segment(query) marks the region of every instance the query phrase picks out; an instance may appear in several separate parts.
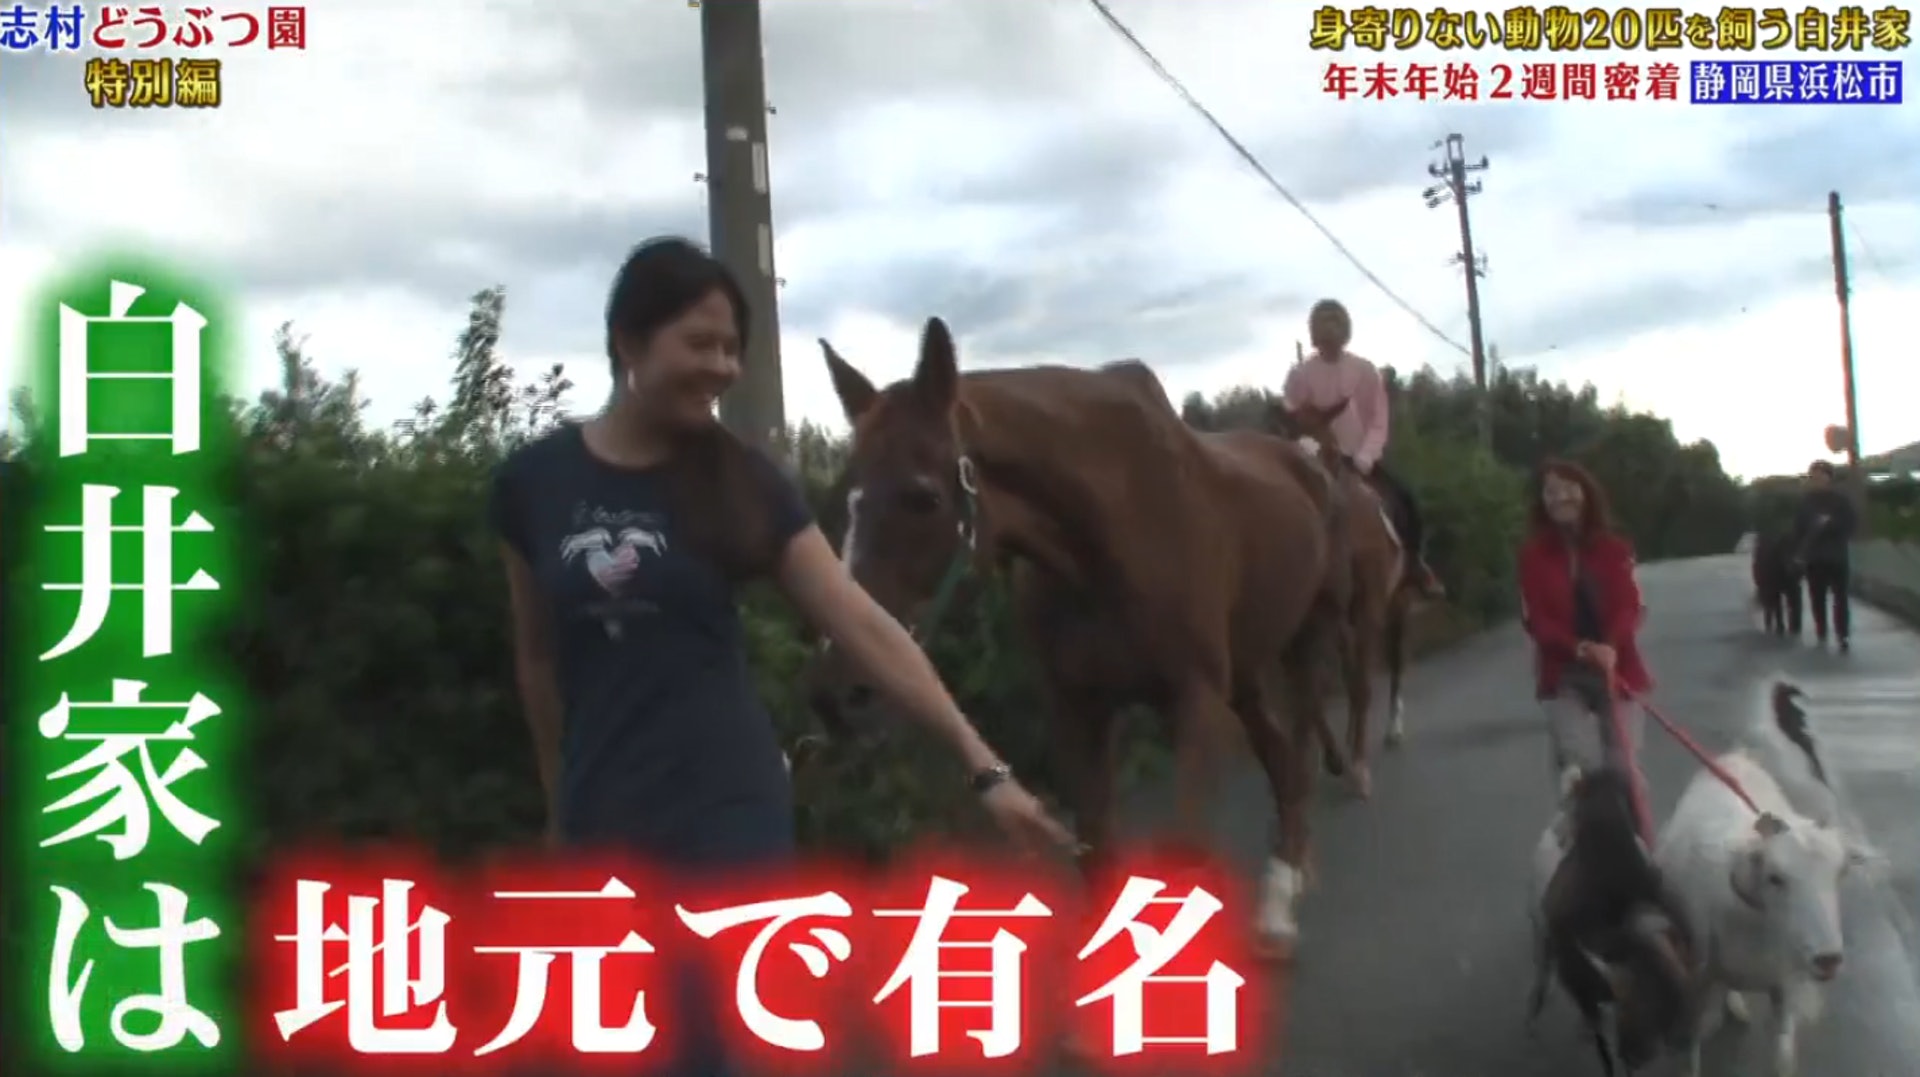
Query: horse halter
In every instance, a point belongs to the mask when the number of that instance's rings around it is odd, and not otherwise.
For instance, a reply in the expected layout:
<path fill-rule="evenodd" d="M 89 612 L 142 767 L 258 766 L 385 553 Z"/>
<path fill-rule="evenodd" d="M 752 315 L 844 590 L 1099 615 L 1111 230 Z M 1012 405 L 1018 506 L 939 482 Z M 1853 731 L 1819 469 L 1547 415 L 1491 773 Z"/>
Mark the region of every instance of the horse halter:
<path fill-rule="evenodd" d="M 961 582 L 971 567 L 977 544 L 978 496 L 975 465 L 971 457 L 962 450 L 957 459 L 955 479 L 959 491 L 957 533 L 961 541 L 945 570 L 926 614 L 910 629 L 910 636 L 924 647 L 930 640 L 944 618 Z"/>

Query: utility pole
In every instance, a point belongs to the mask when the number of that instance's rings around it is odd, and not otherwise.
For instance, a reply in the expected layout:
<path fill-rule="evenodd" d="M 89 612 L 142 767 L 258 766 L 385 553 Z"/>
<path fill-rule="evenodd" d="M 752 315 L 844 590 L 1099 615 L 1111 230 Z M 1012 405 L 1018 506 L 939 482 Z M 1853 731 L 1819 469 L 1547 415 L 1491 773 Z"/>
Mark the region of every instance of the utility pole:
<path fill-rule="evenodd" d="M 1850 292 L 1847 251 L 1845 246 L 1842 202 L 1838 191 L 1830 191 L 1828 198 L 1828 212 L 1835 285 L 1840 317 L 1840 348 L 1844 388 L 1849 484 L 1857 509 L 1864 510 L 1865 478 L 1860 465 L 1857 408 L 1850 320 Z M 1861 510 L 1859 517 L 1864 525 L 1866 514 Z M 1867 536 L 1863 525 L 1859 532 L 1861 538 Z"/>
<path fill-rule="evenodd" d="M 710 242 L 714 255 L 738 277 L 752 311 L 740 382 L 721 400 L 721 420 L 743 439 L 783 455 L 785 422 L 777 308 L 778 281 L 774 265 L 767 137 L 767 106 L 762 45 L 760 0 L 727 0 L 703 3 L 688 0 L 700 12 L 706 137 L 706 173 Z"/>
<path fill-rule="evenodd" d="M 1442 181 L 1426 188 L 1423 195 L 1429 208 L 1435 208 L 1450 200 L 1456 205 L 1462 246 L 1450 261 L 1464 266 L 1474 381 L 1478 392 L 1478 418 L 1482 443 L 1491 449 L 1491 420 L 1488 399 L 1488 382 L 1478 283 L 1485 274 L 1485 256 L 1475 256 L 1467 198 L 1482 191 L 1481 181 L 1467 181 L 1468 173 L 1487 170 L 1489 162 L 1484 155 L 1475 163 L 1468 163 L 1464 156 L 1464 136 L 1454 132 L 1432 146 L 1445 151 L 1442 160 L 1428 164 L 1429 175 Z"/>

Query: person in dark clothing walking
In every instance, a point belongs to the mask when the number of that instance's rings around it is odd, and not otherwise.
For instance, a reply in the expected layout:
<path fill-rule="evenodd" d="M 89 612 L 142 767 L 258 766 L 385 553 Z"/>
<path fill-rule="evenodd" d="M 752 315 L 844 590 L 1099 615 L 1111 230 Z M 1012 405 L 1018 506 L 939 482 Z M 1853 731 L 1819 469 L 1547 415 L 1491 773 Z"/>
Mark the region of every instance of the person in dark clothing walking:
<path fill-rule="evenodd" d="M 604 318 L 613 394 L 599 415 L 563 425 L 513 452 L 494 476 L 490 516 L 501 543 L 512 613 L 515 667 L 547 806 L 548 841 L 561 847 L 622 849 L 681 879 L 732 883 L 743 872 L 778 871 L 795 856 L 793 787 L 771 717 L 756 694 L 736 592 L 753 579 L 770 579 L 817 629 L 953 750 L 957 765 L 951 779 L 976 793 L 982 809 L 1019 845 L 1031 851 L 1071 850 L 1072 838 L 1022 785 L 954 703 L 918 643 L 856 584 L 819 530 L 793 482 L 764 454 L 740 441 L 714 418 L 717 399 L 738 380 L 750 320 L 744 292 L 730 270 L 691 243 L 666 237 L 636 248 L 615 277 Z M 674 1068 L 648 1070 L 666 1077 L 712 1077 L 729 1071 L 720 1008 L 695 962 L 676 959 L 683 1041 Z"/>
<path fill-rule="evenodd" d="M 1796 546 L 1805 565 L 1805 576 L 1817 641 L 1824 646 L 1827 639 L 1831 598 L 1831 625 L 1841 652 L 1850 648 L 1850 545 L 1857 527 L 1857 514 L 1851 499 L 1834 484 L 1835 470 L 1831 463 L 1820 459 L 1810 466 L 1806 481 L 1807 487 L 1796 515 L 1795 528 Z"/>

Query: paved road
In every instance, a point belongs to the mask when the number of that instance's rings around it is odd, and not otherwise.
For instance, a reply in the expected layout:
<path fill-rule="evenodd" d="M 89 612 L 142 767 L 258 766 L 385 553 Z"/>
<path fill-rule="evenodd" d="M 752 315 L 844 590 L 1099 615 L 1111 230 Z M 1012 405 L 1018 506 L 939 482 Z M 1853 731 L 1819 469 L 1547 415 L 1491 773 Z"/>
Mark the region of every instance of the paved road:
<path fill-rule="evenodd" d="M 1376 764 L 1374 800 L 1344 803 L 1328 788 L 1315 821 L 1322 880 L 1302 909 L 1303 943 L 1293 977 L 1284 1062 L 1267 1071 L 1280 1077 L 1555 1077 L 1600 1072 L 1570 1004 L 1556 996 L 1531 1041 L 1522 1026 L 1530 969 L 1525 912 L 1529 855 L 1549 810 L 1551 790 L 1543 729 L 1530 700 L 1527 650 L 1518 628 L 1507 626 L 1417 667 L 1410 680 L 1407 744 Z M 1849 961 L 1832 991 L 1827 1017 L 1802 1039 L 1802 1072 L 1835 1077 L 1912 1077 L 1920 1072 L 1920 972 L 1912 923 L 1920 917 L 1920 698 L 1920 639 L 1875 610 L 1860 610 L 1853 655 L 1841 656 L 1763 638 L 1746 610 L 1745 563 L 1729 557 L 1642 567 L 1651 613 L 1644 643 L 1661 685 L 1655 699 L 1711 750 L 1725 745 L 1744 719 L 1750 686 L 1773 671 L 1789 672 L 1815 696 L 1814 718 L 1849 806 L 1893 863 L 1890 879 L 1850 880 L 1843 894 Z M 1267 802 L 1250 766 L 1228 783 L 1220 810 L 1236 854 L 1257 864 Z M 1650 726 L 1646 763 L 1658 813 L 1664 817 L 1693 771 L 1692 758 Z M 1709 1052 L 1709 1075 L 1760 1072 L 1760 1036 L 1743 1044 L 1736 1032 L 1719 1038 Z"/>

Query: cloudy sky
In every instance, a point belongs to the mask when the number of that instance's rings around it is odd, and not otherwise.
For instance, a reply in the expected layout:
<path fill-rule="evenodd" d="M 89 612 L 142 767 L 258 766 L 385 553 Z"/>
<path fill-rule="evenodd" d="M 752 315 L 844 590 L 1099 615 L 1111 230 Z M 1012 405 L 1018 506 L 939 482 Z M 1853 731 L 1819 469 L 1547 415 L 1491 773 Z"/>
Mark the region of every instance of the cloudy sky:
<path fill-rule="evenodd" d="M 226 53 L 225 104 L 216 111 L 91 109 L 77 57 L 8 54 L 0 65 L 0 332 L 15 352 L 27 290 L 71 253 L 125 239 L 215 267 L 243 299 L 251 381 L 270 383 L 272 326 L 293 319 L 324 369 L 359 368 L 381 422 L 443 387 L 468 296 L 491 283 L 509 289 L 504 348 L 528 371 L 565 361 L 582 411 L 606 394 L 599 319 L 610 273 L 632 242 L 665 231 L 705 237 L 698 14 L 679 1 L 500 0 L 461 6 L 405 0 L 312 0 L 308 51 Z M 1530 365 L 1672 418 L 1683 436 L 1713 439 L 1732 470 L 1751 475 L 1801 467 L 1843 409 L 1824 196 L 1837 187 L 1849 203 L 1861 427 L 1868 452 L 1920 440 L 1920 193 L 1920 107 L 1697 108 L 1672 104 L 1334 102 L 1318 91 L 1327 56 L 1306 49 L 1310 4 L 1234 0 L 1112 0 L 1112 9 L 1371 270 L 1456 341 L 1468 339 L 1453 211 L 1423 206 L 1432 143 L 1452 131 L 1493 161 L 1473 205 L 1476 239 L 1491 263 L 1483 291 L 1488 337 L 1510 365 Z M 825 336 L 878 380 L 905 375 L 923 318 L 942 314 L 959 333 L 964 365 L 1147 358 L 1175 393 L 1279 383 L 1314 298 L 1336 295 L 1356 312 L 1356 350 L 1386 365 L 1451 369 L 1465 359 L 1386 298 L 1241 161 L 1082 0 L 765 0 L 765 36 L 788 413 L 839 425 L 815 338 Z"/>

